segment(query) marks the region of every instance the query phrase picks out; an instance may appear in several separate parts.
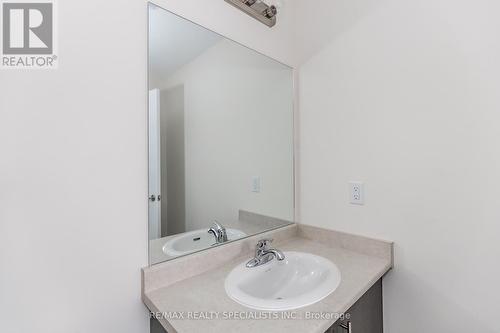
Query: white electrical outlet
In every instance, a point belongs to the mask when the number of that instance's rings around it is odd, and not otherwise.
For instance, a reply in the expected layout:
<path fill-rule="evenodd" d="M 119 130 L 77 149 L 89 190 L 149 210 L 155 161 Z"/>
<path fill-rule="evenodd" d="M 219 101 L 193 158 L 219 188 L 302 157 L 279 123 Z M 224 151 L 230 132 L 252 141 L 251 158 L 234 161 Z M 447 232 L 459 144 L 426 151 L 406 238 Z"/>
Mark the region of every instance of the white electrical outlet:
<path fill-rule="evenodd" d="M 255 176 L 253 177 L 252 178 L 252 184 L 251 191 L 256 193 L 260 193 L 261 191 L 261 177 L 259 176 Z"/>
<path fill-rule="evenodd" d="M 351 204 L 362 205 L 364 204 L 364 182 L 352 181 L 350 183 L 349 181 L 350 195 L 350 202 Z"/>

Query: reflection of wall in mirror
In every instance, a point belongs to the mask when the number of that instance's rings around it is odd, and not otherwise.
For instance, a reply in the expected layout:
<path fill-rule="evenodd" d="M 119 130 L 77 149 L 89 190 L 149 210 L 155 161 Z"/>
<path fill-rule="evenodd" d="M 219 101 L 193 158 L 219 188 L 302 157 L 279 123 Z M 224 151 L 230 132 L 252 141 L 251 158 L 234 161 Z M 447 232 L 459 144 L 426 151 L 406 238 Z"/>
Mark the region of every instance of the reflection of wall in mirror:
<path fill-rule="evenodd" d="M 293 107 L 292 103 L 293 83 L 291 70 L 264 56 L 231 41 L 222 40 L 209 48 L 196 58 L 176 71 L 167 79 L 156 83 L 163 93 L 184 87 L 184 96 L 185 198 L 185 221 L 186 231 L 209 227 L 213 219 L 229 224 L 238 220 L 238 210 L 242 209 L 266 215 L 293 220 Z M 262 181 L 260 193 L 252 192 L 252 179 L 258 175 Z M 162 104 L 173 103 L 162 98 Z M 168 207 L 172 196 L 167 194 Z"/>

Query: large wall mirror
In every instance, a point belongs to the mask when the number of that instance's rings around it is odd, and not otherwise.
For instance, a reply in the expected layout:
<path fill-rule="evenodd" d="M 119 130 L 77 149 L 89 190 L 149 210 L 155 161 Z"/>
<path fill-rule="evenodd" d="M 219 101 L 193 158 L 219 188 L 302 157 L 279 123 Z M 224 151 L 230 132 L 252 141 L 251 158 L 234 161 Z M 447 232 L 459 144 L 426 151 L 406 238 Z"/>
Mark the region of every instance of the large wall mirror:
<path fill-rule="evenodd" d="M 293 116 L 293 78 L 292 69 L 272 59 L 150 3 L 149 8 L 149 240 L 150 265 L 290 224 L 294 219 Z"/>

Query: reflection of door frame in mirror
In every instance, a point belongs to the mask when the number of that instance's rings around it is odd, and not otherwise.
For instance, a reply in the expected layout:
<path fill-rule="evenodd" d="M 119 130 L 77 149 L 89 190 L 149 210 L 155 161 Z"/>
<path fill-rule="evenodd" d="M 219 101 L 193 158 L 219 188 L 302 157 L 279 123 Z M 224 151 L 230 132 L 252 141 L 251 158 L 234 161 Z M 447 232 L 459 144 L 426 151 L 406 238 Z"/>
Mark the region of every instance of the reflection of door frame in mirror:
<path fill-rule="evenodd" d="M 148 175 L 148 187 L 149 194 L 148 213 L 149 239 L 161 238 L 161 169 L 160 164 L 161 160 L 160 139 L 160 89 L 154 89 L 149 91 L 148 121 L 149 139 L 149 152 Z"/>

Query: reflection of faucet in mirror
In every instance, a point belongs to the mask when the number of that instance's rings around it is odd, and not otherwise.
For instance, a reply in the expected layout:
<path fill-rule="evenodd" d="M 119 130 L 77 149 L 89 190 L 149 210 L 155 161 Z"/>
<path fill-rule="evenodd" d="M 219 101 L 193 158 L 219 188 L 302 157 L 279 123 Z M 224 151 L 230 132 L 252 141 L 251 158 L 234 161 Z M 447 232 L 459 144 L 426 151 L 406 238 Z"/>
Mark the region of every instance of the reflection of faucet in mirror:
<path fill-rule="evenodd" d="M 270 239 L 262 239 L 264 240 L 259 240 L 256 246 L 255 254 L 254 258 L 247 262 L 246 267 L 251 268 L 259 266 L 264 264 L 270 261 L 275 257 L 278 261 L 282 261 L 285 259 L 285 255 L 279 250 L 275 249 L 269 249 L 269 244 L 274 240 Z"/>
<path fill-rule="evenodd" d="M 215 237 L 216 243 L 214 244 L 218 244 L 223 243 L 228 241 L 227 233 L 225 227 L 224 227 L 215 220 L 213 224 L 215 224 L 207 232 L 211 234 Z"/>

